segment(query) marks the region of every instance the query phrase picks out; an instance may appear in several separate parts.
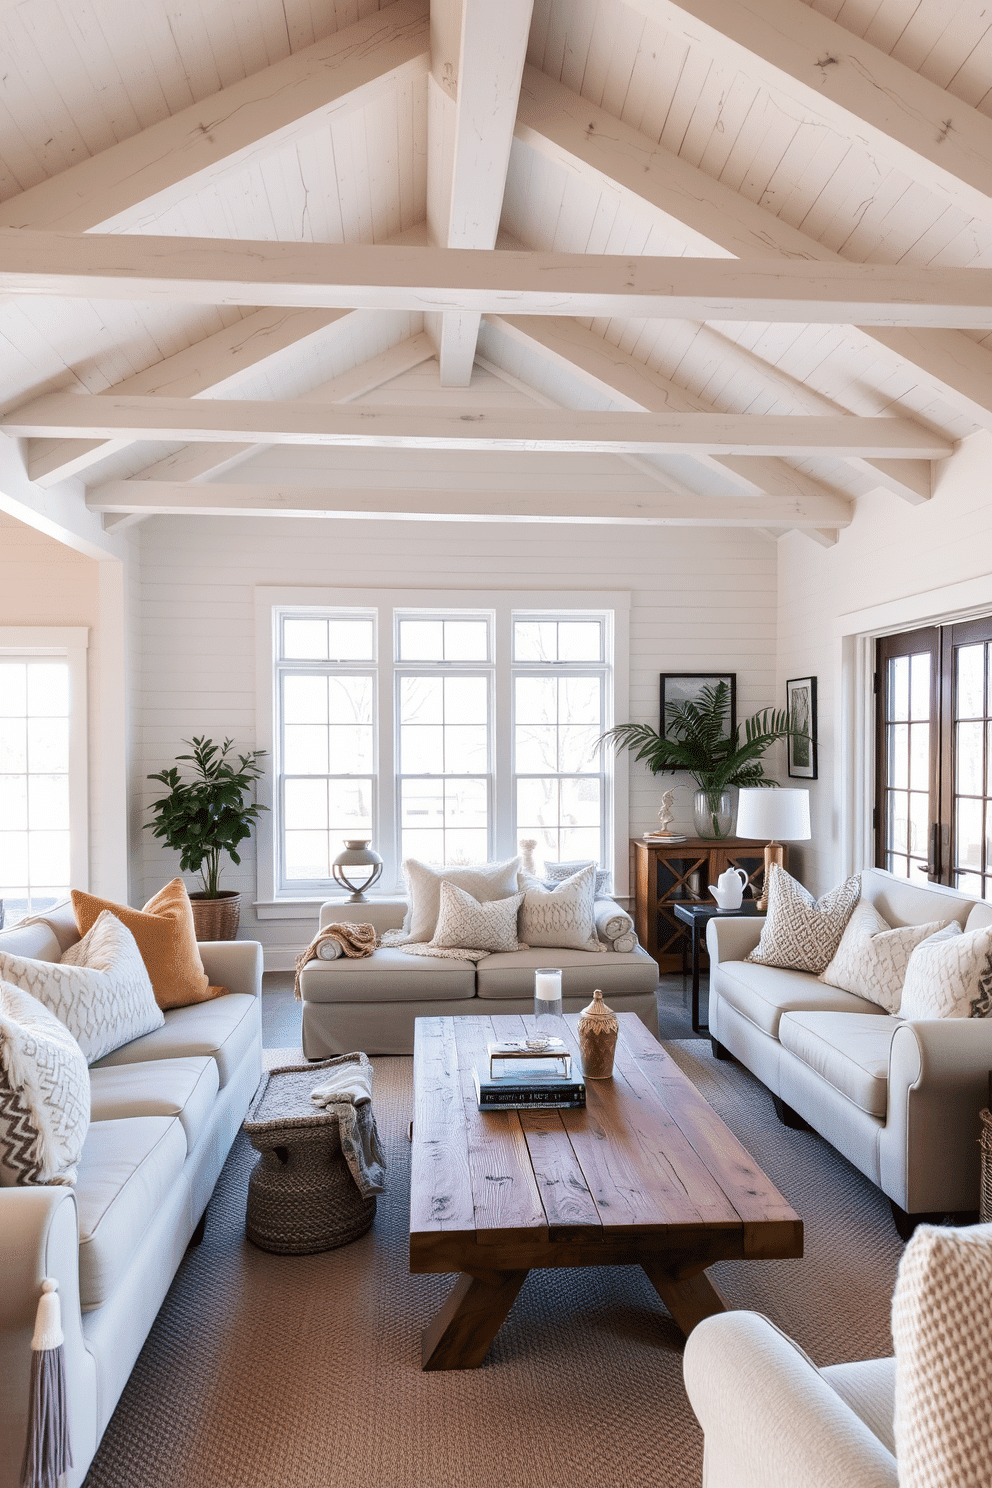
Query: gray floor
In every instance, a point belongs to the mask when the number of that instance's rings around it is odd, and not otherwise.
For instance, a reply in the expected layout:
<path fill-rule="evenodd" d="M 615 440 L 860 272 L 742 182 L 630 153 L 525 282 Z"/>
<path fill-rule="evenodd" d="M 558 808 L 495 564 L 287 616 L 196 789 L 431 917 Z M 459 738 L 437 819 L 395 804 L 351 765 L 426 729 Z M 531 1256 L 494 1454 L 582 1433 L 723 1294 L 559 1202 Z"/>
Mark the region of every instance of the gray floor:
<path fill-rule="evenodd" d="M 293 995 L 293 974 L 289 972 L 271 972 L 265 974 L 263 981 L 263 1041 L 266 1048 L 296 1048 L 301 1042 L 300 1022 L 301 1010 Z M 678 975 L 663 978 L 658 990 L 659 1035 L 661 1039 L 687 1039 L 693 1037 L 690 1015 L 690 991 Z M 706 979 L 704 974 L 701 1001 L 702 1020 L 706 1018 Z"/>

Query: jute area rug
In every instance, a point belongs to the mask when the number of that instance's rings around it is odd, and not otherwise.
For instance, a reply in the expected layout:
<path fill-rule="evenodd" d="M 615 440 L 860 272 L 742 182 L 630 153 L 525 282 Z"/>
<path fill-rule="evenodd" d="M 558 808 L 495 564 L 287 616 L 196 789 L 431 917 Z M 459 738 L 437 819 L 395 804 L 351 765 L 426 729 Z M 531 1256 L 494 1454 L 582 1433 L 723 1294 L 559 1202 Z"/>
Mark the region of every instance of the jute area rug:
<path fill-rule="evenodd" d="M 370 1234 L 344 1248 L 308 1257 L 279 1257 L 254 1249 L 243 1234 L 247 1178 L 255 1153 L 239 1135 L 210 1205 L 204 1243 L 186 1256 L 94 1461 L 85 1488 L 485 1488 L 674 1488 L 701 1482 L 702 1437 L 682 1388 L 682 1338 L 642 1271 L 635 1267 L 532 1272 L 482 1369 L 424 1375 L 419 1368 L 419 1336 L 454 1282 L 447 1276 L 410 1276 L 407 1249 L 411 1059 L 376 1058 L 375 1110 L 390 1161 L 389 1186 Z M 804 1219 L 806 1254 L 802 1260 L 722 1263 L 712 1273 L 733 1306 L 761 1310 L 786 1330 L 821 1364 L 890 1354 L 889 1303 L 901 1250 L 884 1197 L 819 1137 L 782 1128 L 765 1089 L 738 1065 L 714 1062 L 707 1043 L 687 1040 L 666 1046 Z M 295 1051 L 268 1051 L 267 1064 L 289 1063 Z"/>

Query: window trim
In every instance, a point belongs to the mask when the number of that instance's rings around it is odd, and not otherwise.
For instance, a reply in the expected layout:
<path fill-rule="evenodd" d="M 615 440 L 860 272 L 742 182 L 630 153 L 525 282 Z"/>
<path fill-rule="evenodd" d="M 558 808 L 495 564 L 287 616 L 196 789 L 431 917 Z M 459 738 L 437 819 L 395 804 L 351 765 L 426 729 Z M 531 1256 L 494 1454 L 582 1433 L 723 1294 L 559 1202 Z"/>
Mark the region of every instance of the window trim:
<path fill-rule="evenodd" d="M 433 589 L 260 586 L 254 588 L 256 651 L 256 734 L 258 747 L 265 749 L 271 766 L 274 746 L 276 666 L 279 612 L 286 607 L 349 608 L 434 611 L 453 609 L 493 615 L 493 650 L 496 661 L 495 701 L 496 717 L 512 719 L 511 617 L 515 611 L 596 612 L 612 613 L 612 636 L 607 636 L 607 656 L 612 648 L 613 697 L 612 712 L 603 725 L 607 728 L 629 714 L 629 671 L 630 591 Z M 262 813 L 256 833 L 256 914 L 259 919 L 312 918 L 312 906 L 327 897 L 322 889 L 308 896 L 277 891 L 273 772 L 269 767 L 258 784 L 257 799 L 270 809 Z M 629 873 L 628 754 L 624 751 L 607 756 L 606 832 L 613 849 L 613 879 L 617 896 L 627 896 Z M 395 781 L 393 746 L 395 728 L 393 688 L 380 685 L 377 689 L 378 754 L 376 764 L 378 779 Z M 494 735 L 494 778 L 512 781 L 512 733 L 508 726 Z M 397 891 L 392 884 L 381 884 L 377 895 L 392 898 Z M 388 673 L 407 665 L 390 662 Z"/>
<path fill-rule="evenodd" d="M 69 746 L 70 885 L 85 891 L 89 890 L 89 811 L 87 657 L 89 638 L 89 627 L 0 626 L 0 657 L 32 659 L 43 657 L 63 659 L 68 663 L 70 689 Z"/>

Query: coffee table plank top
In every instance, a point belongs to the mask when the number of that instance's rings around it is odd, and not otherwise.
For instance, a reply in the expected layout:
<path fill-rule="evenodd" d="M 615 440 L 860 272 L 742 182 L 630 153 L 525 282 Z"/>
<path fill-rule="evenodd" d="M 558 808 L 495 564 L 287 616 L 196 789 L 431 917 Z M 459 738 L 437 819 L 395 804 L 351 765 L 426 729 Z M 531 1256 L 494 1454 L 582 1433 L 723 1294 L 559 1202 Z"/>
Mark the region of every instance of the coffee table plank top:
<path fill-rule="evenodd" d="M 411 1177 L 411 1233 L 474 1232 L 475 1210 L 469 1157 L 468 1126 L 460 1080 L 453 1018 L 419 1019 L 414 1054 L 414 1134 Z"/>

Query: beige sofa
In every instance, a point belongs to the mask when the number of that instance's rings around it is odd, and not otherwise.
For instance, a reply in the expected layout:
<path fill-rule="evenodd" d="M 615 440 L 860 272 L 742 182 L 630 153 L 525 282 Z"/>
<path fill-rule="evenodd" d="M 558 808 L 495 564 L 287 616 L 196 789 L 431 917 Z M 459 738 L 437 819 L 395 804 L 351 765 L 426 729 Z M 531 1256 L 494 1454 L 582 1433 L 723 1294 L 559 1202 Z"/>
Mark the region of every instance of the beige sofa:
<path fill-rule="evenodd" d="M 91 1067 L 91 1119 L 76 1187 L 0 1187 L 0 1488 L 17 1488 L 25 1440 L 31 1337 L 42 1278 L 57 1278 L 62 1307 L 73 1468 L 64 1481 L 65 1488 L 79 1486 L 188 1244 L 194 1238 L 225 1159 L 261 1075 L 261 946 L 250 941 L 201 944 L 200 951 L 210 982 L 228 987 L 231 994 L 200 1005 L 166 1011 L 164 1026 L 107 1055 Z M 77 936 L 70 906 L 59 906 L 41 922 L 0 933 L 0 947 L 18 954 L 56 962 Z"/>
<path fill-rule="evenodd" d="M 658 983 L 658 964 L 639 946 L 629 953 L 542 949 L 490 955 L 477 964 L 467 960 L 412 956 L 397 948 L 379 948 L 370 958 L 308 963 L 301 975 L 303 1046 L 307 1058 L 318 1059 L 360 1049 L 369 1054 L 392 1055 L 412 1054 L 415 1018 L 472 1014 L 532 1014 L 536 968 L 562 968 L 564 1011 L 579 1012 L 599 987 L 615 1010 L 636 1012 L 652 1032 L 657 1032 L 656 988 Z M 374 925 L 379 934 L 402 926 L 407 902 L 398 899 L 373 901 L 356 906 L 342 900 L 325 902 L 320 911 L 320 926 L 357 919 Z M 606 901 L 597 900 L 597 913 Z"/>
<path fill-rule="evenodd" d="M 979 1112 L 988 1102 L 992 1052 L 992 1019 L 940 1019 L 910 1023 L 883 1012 L 877 1005 L 828 985 L 812 975 L 749 963 L 743 958 L 759 943 L 761 919 L 713 918 L 707 930 L 710 971 L 709 1029 L 716 1057 L 733 1055 L 769 1087 L 785 1124 L 808 1123 L 887 1194 L 900 1233 L 906 1236 L 921 1216 L 975 1213 L 979 1199 Z M 876 868 L 862 873 L 862 893 L 893 926 L 956 919 L 968 930 L 992 923 L 992 906 L 938 885 L 910 883 Z"/>

